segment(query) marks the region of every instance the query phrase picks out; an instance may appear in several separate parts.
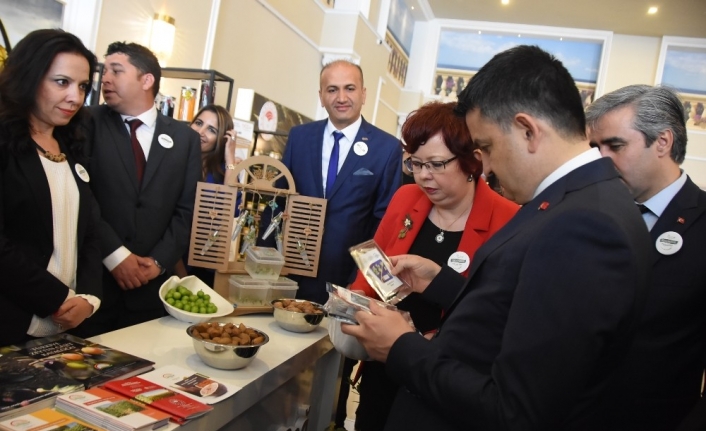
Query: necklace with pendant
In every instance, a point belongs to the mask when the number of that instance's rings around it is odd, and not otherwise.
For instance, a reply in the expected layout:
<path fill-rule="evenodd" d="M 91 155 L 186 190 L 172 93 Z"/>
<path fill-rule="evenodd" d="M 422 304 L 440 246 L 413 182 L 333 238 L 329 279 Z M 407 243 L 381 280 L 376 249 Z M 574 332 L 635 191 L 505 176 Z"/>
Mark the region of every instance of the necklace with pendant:
<path fill-rule="evenodd" d="M 440 232 L 435 236 L 435 241 L 440 244 L 444 241 L 444 234 L 446 230 L 440 227 L 441 223 L 440 224 L 441 218 L 439 214 L 437 209 L 437 219 L 439 227 Z M 447 230 L 453 226 L 465 213 L 466 215 L 466 211 L 465 211 L 459 215 L 447 228 Z"/>

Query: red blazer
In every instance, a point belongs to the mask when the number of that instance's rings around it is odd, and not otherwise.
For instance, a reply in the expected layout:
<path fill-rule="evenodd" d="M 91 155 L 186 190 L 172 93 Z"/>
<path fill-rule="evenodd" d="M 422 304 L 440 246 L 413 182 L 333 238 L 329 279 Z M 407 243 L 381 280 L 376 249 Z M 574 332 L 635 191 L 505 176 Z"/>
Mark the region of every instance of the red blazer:
<path fill-rule="evenodd" d="M 424 192 L 415 184 L 403 186 L 395 193 L 375 234 L 374 238 L 376 242 L 389 257 L 407 253 L 415 240 L 421 226 L 430 213 L 433 205 Z M 458 250 L 466 253 L 472 261 L 475 251 L 513 217 L 520 207 L 493 191 L 484 181 L 480 180 L 476 186 L 473 206 L 465 226 Z M 363 291 L 369 296 L 377 299 L 377 295 L 367 282 L 359 270 L 357 276 L 350 289 Z M 412 226 L 403 238 L 397 237 L 404 226 L 404 222 L 407 216 L 412 220 Z"/>

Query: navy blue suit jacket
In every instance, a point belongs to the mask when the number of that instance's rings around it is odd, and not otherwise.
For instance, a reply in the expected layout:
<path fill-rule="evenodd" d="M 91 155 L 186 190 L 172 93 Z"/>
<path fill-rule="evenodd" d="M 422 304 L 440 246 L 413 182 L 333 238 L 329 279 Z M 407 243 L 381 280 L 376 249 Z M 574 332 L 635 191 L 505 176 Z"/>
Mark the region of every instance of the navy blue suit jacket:
<path fill-rule="evenodd" d="M 635 403 L 624 408 L 626 422 L 643 431 L 672 431 L 700 398 L 702 377 L 706 362 L 706 194 L 687 177 L 687 182 L 667 206 L 650 233 L 652 239 L 650 249 L 653 267 L 650 293 L 633 351 L 635 358 L 640 360 L 640 366 L 625 371 L 639 388 L 639 396 Z M 658 252 L 655 245 L 660 234 L 671 231 L 681 235 L 683 242 L 682 248 L 673 255 L 664 255 Z M 706 429 L 706 415 L 702 419 L 702 429 Z"/>
<path fill-rule="evenodd" d="M 614 401 L 632 389 L 619 384 L 619 371 L 624 361 L 647 295 L 650 260 L 649 236 L 629 193 L 609 159 L 600 159 L 578 168 L 555 182 L 526 205 L 475 253 L 467 281 L 446 266 L 422 295 L 447 310 L 437 336 L 430 341 L 415 333 L 404 334 L 392 346 L 387 361 L 386 372 L 402 385 L 387 421 L 386 430 L 430 429 L 439 430 L 611 430 Z"/>
<path fill-rule="evenodd" d="M 348 251 L 349 247 L 373 238 L 375 232 L 394 193 L 401 184 L 401 150 L 398 139 L 363 120 L 354 142 L 365 142 L 369 151 L 364 155 L 358 155 L 351 148 L 328 196 L 325 224 L 317 278 L 292 276 L 299 284 L 298 297 L 322 303 L 328 299 L 324 283 L 329 282 L 344 286 L 352 282 L 356 267 Z M 290 132 L 282 161 L 290 171 L 294 179 L 296 190 L 300 195 L 323 198 L 322 161 L 323 133 L 328 120 L 321 120 L 292 128 Z"/>

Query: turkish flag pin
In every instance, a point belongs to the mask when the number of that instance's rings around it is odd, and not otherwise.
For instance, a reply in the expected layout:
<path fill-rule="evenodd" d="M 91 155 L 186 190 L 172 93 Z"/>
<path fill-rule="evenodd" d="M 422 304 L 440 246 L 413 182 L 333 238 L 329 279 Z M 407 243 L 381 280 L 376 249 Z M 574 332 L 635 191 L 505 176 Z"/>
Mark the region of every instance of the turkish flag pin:
<path fill-rule="evenodd" d="M 538 209 L 541 210 L 546 210 L 549 206 L 549 202 L 548 202 L 545 201 L 540 204 Z"/>
<path fill-rule="evenodd" d="M 677 222 L 681 224 L 684 224 L 685 223 L 685 219 L 681 217 L 678 217 Z"/>

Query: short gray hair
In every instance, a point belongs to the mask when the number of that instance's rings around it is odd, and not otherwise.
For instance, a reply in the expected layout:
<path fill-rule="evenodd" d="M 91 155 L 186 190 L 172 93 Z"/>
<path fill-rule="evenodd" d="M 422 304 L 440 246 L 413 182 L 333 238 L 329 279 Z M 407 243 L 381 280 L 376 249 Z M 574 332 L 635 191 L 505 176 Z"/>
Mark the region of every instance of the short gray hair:
<path fill-rule="evenodd" d="M 681 164 L 685 159 L 687 139 L 685 113 L 682 103 L 673 89 L 664 86 L 632 85 L 614 91 L 603 96 L 587 107 L 586 116 L 588 127 L 593 128 L 602 117 L 614 110 L 628 105 L 634 107 L 635 113 L 633 128 L 644 136 L 646 147 L 650 147 L 662 131 L 669 129 L 673 132 L 673 144 L 670 156 L 677 164 Z"/>

